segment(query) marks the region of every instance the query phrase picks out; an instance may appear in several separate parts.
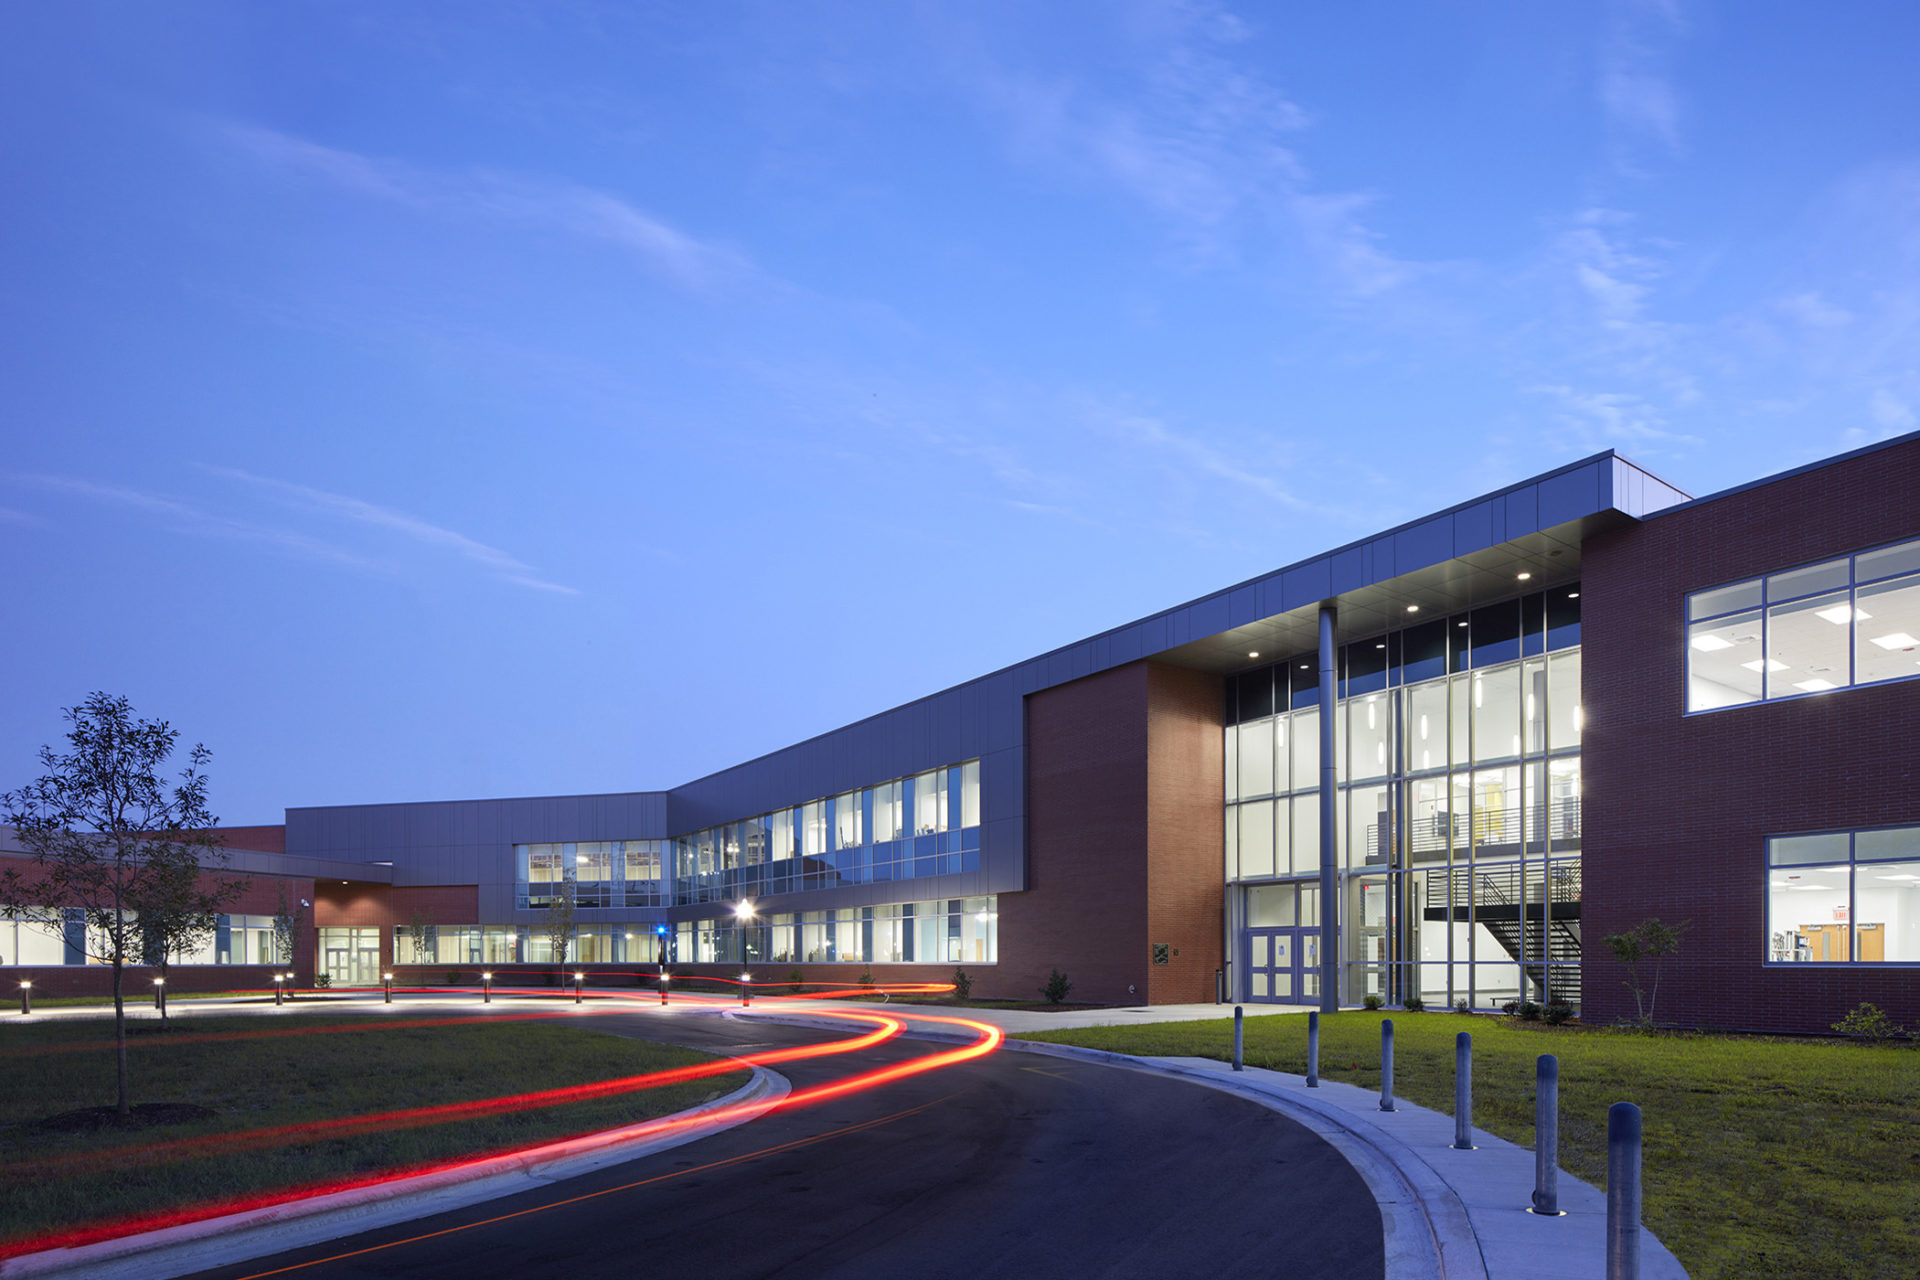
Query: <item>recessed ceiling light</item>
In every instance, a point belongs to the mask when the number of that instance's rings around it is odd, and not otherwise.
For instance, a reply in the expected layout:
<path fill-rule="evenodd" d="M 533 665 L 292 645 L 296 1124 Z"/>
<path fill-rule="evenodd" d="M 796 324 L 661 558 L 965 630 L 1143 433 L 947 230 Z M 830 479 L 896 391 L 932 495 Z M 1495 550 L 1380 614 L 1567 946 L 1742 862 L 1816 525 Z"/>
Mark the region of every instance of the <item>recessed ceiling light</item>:
<path fill-rule="evenodd" d="M 1920 643 L 1910 634 L 1903 632 L 1897 632 L 1884 636 L 1872 638 L 1871 642 L 1878 646 L 1888 650 L 1911 648 Z"/>
<path fill-rule="evenodd" d="M 1421 607 L 1416 604 L 1411 604 L 1405 607 L 1408 613 L 1418 613 Z"/>
<path fill-rule="evenodd" d="M 1581 592 L 1575 591 L 1569 592 L 1567 598 L 1571 599 L 1575 599 L 1579 598 Z"/>
<path fill-rule="evenodd" d="M 1787 664 L 1771 659 L 1764 660 L 1757 659 L 1752 661 L 1739 664 L 1745 669 L 1757 672 L 1764 670 L 1769 671 L 1778 671 L 1790 669 Z"/>
<path fill-rule="evenodd" d="M 1838 686 L 1833 683 L 1819 677 L 1807 680 L 1793 683 L 1793 687 L 1810 693 L 1830 690 Z"/>
<path fill-rule="evenodd" d="M 1457 623 L 1458 627 L 1464 628 L 1468 626 L 1468 622 L 1466 620 L 1462 620 Z"/>
<path fill-rule="evenodd" d="M 1306 670 L 1310 669 L 1310 664 L 1302 663 L 1299 669 Z"/>
<path fill-rule="evenodd" d="M 1532 576 L 1530 572 L 1523 571 L 1516 574 L 1518 581 L 1529 581 Z"/>
<path fill-rule="evenodd" d="M 1383 642 L 1375 644 L 1376 649 L 1385 649 L 1387 645 Z"/>
<path fill-rule="evenodd" d="M 1260 655 L 1259 651 L 1250 651 L 1247 655 L 1249 659 L 1257 659 Z"/>
<path fill-rule="evenodd" d="M 1706 634 L 1694 637 L 1691 641 L 1692 647 L 1703 652 L 1709 652 L 1733 648 L 1732 642 L 1716 635 Z"/>
<path fill-rule="evenodd" d="M 1855 610 L 1845 603 L 1817 611 L 1814 615 L 1838 625 L 1844 625 L 1855 619 L 1863 621 L 1871 619 L 1872 615 L 1862 610 Z"/>

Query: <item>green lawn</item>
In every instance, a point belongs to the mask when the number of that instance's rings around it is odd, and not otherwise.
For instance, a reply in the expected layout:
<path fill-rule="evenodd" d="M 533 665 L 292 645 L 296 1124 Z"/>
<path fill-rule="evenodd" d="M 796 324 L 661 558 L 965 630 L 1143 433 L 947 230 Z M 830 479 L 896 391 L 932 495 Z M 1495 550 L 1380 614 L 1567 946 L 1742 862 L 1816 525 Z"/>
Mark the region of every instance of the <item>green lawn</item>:
<path fill-rule="evenodd" d="M 1474 1033 L 1475 1125 L 1521 1146 L 1532 1147 L 1534 1061 L 1545 1052 L 1560 1058 L 1561 1167 L 1593 1185 L 1604 1186 L 1606 1109 L 1617 1100 L 1638 1103 L 1644 1116 L 1644 1221 L 1698 1280 L 1785 1275 L 1912 1280 L 1920 1268 L 1920 1047 L 1553 1027 L 1506 1019 L 1396 1013 L 1396 1094 L 1451 1115 L 1454 1038 L 1461 1029 Z M 1138 1055 L 1231 1058 L 1231 1019 L 1028 1033 L 1024 1038 Z M 1380 1013 L 1349 1012 L 1322 1018 L 1321 1068 L 1326 1079 L 1378 1089 Z M 1306 1018 L 1296 1015 L 1245 1019 L 1247 1064 L 1295 1074 L 1304 1073 Z"/>
<path fill-rule="evenodd" d="M 606 1034 L 574 1021 L 479 1021 L 470 1024 L 368 1029 L 370 1018 L 291 1014 L 273 1019 L 213 1016 L 174 1022 L 171 1032 L 148 1020 L 130 1028 L 129 1066 L 133 1103 L 198 1103 L 218 1113 L 208 1118 L 136 1131 L 52 1132 L 36 1124 L 45 1117 L 114 1101 L 111 1020 L 8 1024 L 0 1035 L 0 1257 L 23 1238 L 92 1222 L 360 1174 L 625 1124 L 687 1108 L 741 1086 L 744 1071 L 584 1102 L 415 1127 L 386 1126 L 357 1136 L 279 1140 L 245 1150 L 142 1152 L 150 1144 L 590 1083 L 710 1060 L 708 1054 Z M 294 1028 L 316 1033 L 250 1038 L 233 1034 Z"/>

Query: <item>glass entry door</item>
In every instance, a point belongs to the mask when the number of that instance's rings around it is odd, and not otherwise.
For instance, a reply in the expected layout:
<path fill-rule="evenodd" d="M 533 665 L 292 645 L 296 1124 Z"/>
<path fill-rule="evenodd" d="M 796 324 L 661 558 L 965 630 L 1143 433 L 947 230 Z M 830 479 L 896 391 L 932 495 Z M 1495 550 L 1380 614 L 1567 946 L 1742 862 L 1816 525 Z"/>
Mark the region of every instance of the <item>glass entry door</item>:
<path fill-rule="evenodd" d="M 1253 1002 L 1293 1004 L 1317 1003 L 1319 995 L 1319 930 L 1295 927 L 1278 928 L 1251 928 L 1245 931 L 1245 964 L 1250 986 L 1248 999 Z"/>

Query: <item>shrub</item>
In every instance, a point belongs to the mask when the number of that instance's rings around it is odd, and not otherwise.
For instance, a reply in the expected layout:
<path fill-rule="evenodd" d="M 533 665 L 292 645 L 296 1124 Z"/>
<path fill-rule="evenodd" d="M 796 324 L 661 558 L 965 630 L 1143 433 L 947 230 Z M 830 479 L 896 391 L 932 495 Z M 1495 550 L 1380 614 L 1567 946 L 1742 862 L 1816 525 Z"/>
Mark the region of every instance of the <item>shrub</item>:
<path fill-rule="evenodd" d="M 964 1000 L 969 998 L 974 979 L 962 968 L 956 968 L 953 977 L 954 994 L 959 999 Z"/>
<path fill-rule="evenodd" d="M 460 975 L 458 971 L 454 970 L 448 970 L 446 977 L 446 985 L 451 986 L 459 985 L 460 979 Z"/>
<path fill-rule="evenodd" d="M 1507 1000 L 1500 1005 L 1501 1012 L 1510 1016 L 1516 1015 L 1519 1011 L 1520 1003 L 1517 999 L 1515 1000 Z"/>
<path fill-rule="evenodd" d="M 313 985 L 316 989 L 326 989 L 331 987 L 332 983 L 332 978 L 330 974 L 324 973 L 317 973 L 314 978 Z"/>
<path fill-rule="evenodd" d="M 1832 1024 L 1832 1029 L 1842 1034 L 1874 1039 L 1892 1039 L 1904 1033 L 1902 1027 L 1893 1023 L 1889 1015 L 1871 1003 L 1863 1003 L 1847 1013 L 1839 1022 Z"/>
<path fill-rule="evenodd" d="M 1418 1012 L 1424 1010 L 1424 1000 L 1418 995 L 1408 995 L 1403 1000 L 1403 1007 L 1410 1012 Z"/>
<path fill-rule="evenodd" d="M 789 974 L 787 980 L 791 994 L 799 995 L 803 989 L 804 981 L 803 972 L 797 968 L 793 968 Z"/>
<path fill-rule="evenodd" d="M 1064 1002 L 1071 991 L 1073 985 L 1066 975 L 1058 969 L 1054 967 L 1044 987 L 1039 990 L 1050 1005 L 1058 1005 Z"/>
<path fill-rule="evenodd" d="M 1383 1002 L 1380 996 L 1373 994 L 1369 994 L 1363 997 L 1363 1007 L 1370 1011 L 1382 1009 Z"/>
<path fill-rule="evenodd" d="M 1517 1011 L 1518 1015 L 1522 1020 L 1533 1021 L 1541 1020 L 1542 1006 L 1536 1002 L 1528 1000 L 1520 1003 Z"/>
<path fill-rule="evenodd" d="M 864 969 L 860 977 L 859 981 L 862 986 L 870 988 L 874 986 L 874 979 L 869 966 Z"/>
<path fill-rule="evenodd" d="M 1562 1025 L 1574 1016 L 1575 1010 L 1569 1003 L 1555 1001 L 1546 1005 L 1543 1011 L 1545 1021 L 1551 1025 Z"/>
<path fill-rule="evenodd" d="M 1464 997 L 1461 997 L 1456 1000 L 1454 1007 L 1454 1011 L 1458 1014 L 1466 1015 L 1471 1013 L 1471 1008 L 1468 999 Z"/>

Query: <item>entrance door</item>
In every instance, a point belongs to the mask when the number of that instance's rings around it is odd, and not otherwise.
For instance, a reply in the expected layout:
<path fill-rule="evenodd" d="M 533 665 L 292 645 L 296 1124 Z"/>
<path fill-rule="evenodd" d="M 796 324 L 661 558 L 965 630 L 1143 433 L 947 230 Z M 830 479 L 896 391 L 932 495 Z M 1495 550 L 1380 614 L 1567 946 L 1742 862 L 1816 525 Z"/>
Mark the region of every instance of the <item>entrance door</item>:
<path fill-rule="evenodd" d="M 1316 1003 L 1318 999 L 1318 930 L 1294 927 L 1280 928 L 1252 928 L 1245 931 L 1245 964 L 1249 979 L 1249 1000 L 1253 1002 L 1293 1004 Z"/>

